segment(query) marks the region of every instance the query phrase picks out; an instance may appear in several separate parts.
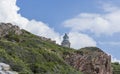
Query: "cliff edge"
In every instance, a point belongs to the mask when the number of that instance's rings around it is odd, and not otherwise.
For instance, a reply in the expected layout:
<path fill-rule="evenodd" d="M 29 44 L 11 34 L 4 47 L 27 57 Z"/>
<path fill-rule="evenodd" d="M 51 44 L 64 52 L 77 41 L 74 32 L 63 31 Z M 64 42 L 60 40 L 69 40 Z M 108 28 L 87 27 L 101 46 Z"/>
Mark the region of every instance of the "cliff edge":
<path fill-rule="evenodd" d="M 100 49 L 96 47 L 86 47 L 84 48 L 83 48 L 74 52 L 75 53 L 70 54 L 66 54 L 64 57 L 65 61 L 73 67 L 78 70 L 83 72 L 83 74 L 112 74 L 111 63 L 111 57 L 112 56 L 108 55 Z"/>

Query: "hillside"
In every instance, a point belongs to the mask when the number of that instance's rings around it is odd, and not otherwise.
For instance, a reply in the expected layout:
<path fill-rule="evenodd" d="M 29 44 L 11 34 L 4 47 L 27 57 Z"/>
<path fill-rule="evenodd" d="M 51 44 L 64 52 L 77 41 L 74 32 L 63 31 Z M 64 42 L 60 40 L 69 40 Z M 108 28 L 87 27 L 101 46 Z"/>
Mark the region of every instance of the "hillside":
<path fill-rule="evenodd" d="M 20 74 L 83 74 L 112 74 L 111 61 L 111 57 L 105 53 L 105 52 L 100 49 L 96 47 L 86 47 L 79 50 L 77 50 L 70 48 L 66 48 L 59 45 L 54 42 L 56 41 L 53 41 L 50 39 L 43 37 L 38 36 L 31 34 L 31 33 L 19 28 L 18 26 L 13 25 L 9 23 L 1 23 L 0 26 L 0 62 L 5 63 L 10 65 L 12 71 L 15 71 L 19 73 Z M 116 71 L 116 65 L 112 64 L 113 70 Z M 118 67 L 117 70 L 118 72 Z M 118 73 L 113 73 L 116 74 Z"/>
<path fill-rule="evenodd" d="M 120 64 L 118 62 L 114 62 L 113 64 L 112 62 L 113 74 L 120 74 Z"/>
<path fill-rule="evenodd" d="M 0 28 L 0 62 L 2 62 L 10 65 L 12 70 L 15 71 L 19 72 L 19 74 L 81 74 L 80 72 L 76 70 L 66 63 L 62 57 L 64 52 L 69 52 L 71 53 L 75 51 L 72 49 L 62 47 L 54 43 L 56 42 L 52 41 L 49 39 L 42 37 L 37 36 L 30 33 L 24 30 L 20 30 L 18 26 L 13 26 L 13 25 L 9 23 L 5 24 L 6 23 L 1 23 Z"/>

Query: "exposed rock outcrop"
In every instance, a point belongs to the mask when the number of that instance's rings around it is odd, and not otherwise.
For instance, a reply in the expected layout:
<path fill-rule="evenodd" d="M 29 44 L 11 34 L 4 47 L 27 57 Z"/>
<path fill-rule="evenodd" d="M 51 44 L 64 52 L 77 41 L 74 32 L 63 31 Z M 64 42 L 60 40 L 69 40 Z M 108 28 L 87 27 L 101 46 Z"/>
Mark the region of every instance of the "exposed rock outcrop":
<path fill-rule="evenodd" d="M 10 71 L 10 66 L 9 65 L 4 63 L 0 63 L 0 74 L 18 74 L 18 73 L 14 71 Z"/>
<path fill-rule="evenodd" d="M 13 33 L 17 35 L 23 34 L 22 33 L 21 29 L 17 26 L 15 25 L 10 24 L 12 23 L 0 23 L 0 37 L 3 37 L 11 33 L 12 34 Z"/>
<path fill-rule="evenodd" d="M 98 48 L 94 47 L 88 47 L 81 49 L 76 52 L 72 54 L 66 54 L 65 58 L 64 56 L 65 61 L 76 69 L 82 71 L 83 73 L 84 74 L 112 74 L 111 65 L 111 56 L 108 55 Z"/>

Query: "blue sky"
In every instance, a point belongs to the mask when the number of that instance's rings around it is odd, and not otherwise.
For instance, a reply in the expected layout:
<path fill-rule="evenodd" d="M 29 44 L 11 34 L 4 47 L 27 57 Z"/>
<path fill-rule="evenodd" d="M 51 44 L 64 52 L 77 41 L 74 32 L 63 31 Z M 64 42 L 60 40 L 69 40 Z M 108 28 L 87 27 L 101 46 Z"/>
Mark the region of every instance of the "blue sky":
<path fill-rule="evenodd" d="M 56 31 L 62 32 L 60 33 L 66 32 L 65 28 L 64 30 L 60 30 L 64 28 L 61 24 L 64 20 L 71 18 L 78 15 L 79 13 L 84 12 L 91 12 L 89 13 L 94 12 L 94 13 L 97 12 L 102 12 L 98 9 L 97 8 L 98 2 L 95 1 L 97 0 L 90 0 L 92 1 L 86 0 L 61 0 L 57 1 L 59 0 L 51 0 L 53 1 L 43 0 L 36 1 L 30 0 L 18 0 L 17 3 L 17 5 L 21 8 L 19 12 L 20 13 L 25 17 L 29 19 L 35 19 L 39 21 L 43 20 L 41 21 L 48 23 L 50 27 L 54 27 Z"/>
<path fill-rule="evenodd" d="M 66 33 L 64 32 L 69 32 L 70 30 L 69 28 L 65 28 L 62 23 L 66 20 L 74 17 L 81 13 L 93 13 L 104 14 L 105 12 L 101 9 L 102 5 L 102 3 L 106 3 L 110 4 L 108 3 L 115 5 L 119 7 L 120 5 L 119 6 L 120 1 L 118 0 L 58 0 L 60 1 L 56 0 L 40 0 L 36 1 L 30 0 L 18 0 L 17 3 L 17 5 L 21 8 L 19 12 L 21 15 L 31 20 L 32 19 L 39 20 L 37 21 L 42 21 L 46 23 L 51 27 L 55 29 L 54 30 L 60 33 L 61 34 Z M 97 42 L 97 46 L 101 48 L 108 53 L 112 54 L 115 57 L 119 59 L 120 59 L 119 48 L 120 48 L 119 44 L 120 38 L 120 33 L 116 33 L 112 35 L 106 35 L 106 34 L 99 36 L 97 36 L 93 34 L 88 32 L 83 32 L 90 36 Z M 117 42 L 119 43 L 113 44 L 111 43 L 115 42 L 113 43 Z M 105 42 L 103 43 L 100 42 Z"/>
<path fill-rule="evenodd" d="M 120 59 L 120 53 L 119 55 L 120 49 L 119 51 L 120 45 L 120 21 L 119 23 L 120 15 L 120 0 L 58 0 L 60 1 L 56 0 L 1 0 L 0 3 L 0 9 L 1 7 L 0 14 L 0 22 L 10 22 L 17 25 L 21 28 L 25 29 L 37 35 L 38 35 L 50 38 L 53 40 L 57 40 L 56 41 L 59 45 L 62 40 L 61 36 L 62 37 L 64 33 L 68 33 L 68 34 L 70 37 L 71 47 L 79 49 L 79 48 L 87 46 L 96 46 L 102 49 L 107 53 L 112 55 L 114 59 L 112 60 L 117 61 L 119 61 Z"/>

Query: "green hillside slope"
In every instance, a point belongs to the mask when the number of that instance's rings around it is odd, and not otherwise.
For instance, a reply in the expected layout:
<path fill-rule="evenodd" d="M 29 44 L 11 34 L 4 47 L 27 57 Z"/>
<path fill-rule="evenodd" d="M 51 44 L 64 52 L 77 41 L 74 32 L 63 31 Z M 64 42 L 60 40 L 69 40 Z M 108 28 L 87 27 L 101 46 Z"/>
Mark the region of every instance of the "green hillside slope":
<path fill-rule="evenodd" d="M 113 74 L 120 74 L 120 64 L 118 62 L 114 62 L 113 64 L 112 62 Z"/>
<path fill-rule="evenodd" d="M 24 30 L 22 30 L 22 34 L 21 35 L 17 35 L 13 33 L 15 32 L 9 32 L 9 34 L 3 37 L 1 37 L 0 42 L 0 62 L 3 62 L 9 64 L 11 66 L 12 70 L 19 72 L 21 74 L 82 74 L 74 69 L 64 61 L 62 57 L 63 55 L 63 53 L 71 53 L 75 51 L 72 49 L 62 47 L 50 41 L 49 39 L 45 41 L 46 40 L 42 40 L 42 38 L 34 35 Z"/>

